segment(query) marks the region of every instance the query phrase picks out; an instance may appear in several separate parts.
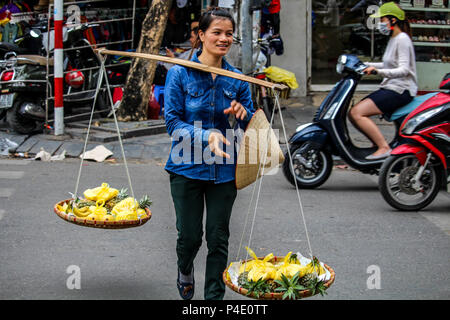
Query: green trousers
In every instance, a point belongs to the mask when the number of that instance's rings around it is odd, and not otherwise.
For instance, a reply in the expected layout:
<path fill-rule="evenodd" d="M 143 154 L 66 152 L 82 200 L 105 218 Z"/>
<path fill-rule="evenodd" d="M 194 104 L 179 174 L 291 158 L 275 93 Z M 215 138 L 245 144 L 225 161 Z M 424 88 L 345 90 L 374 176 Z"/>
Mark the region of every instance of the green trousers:
<path fill-rule="evenodd" d="M 190 274 L 193 269 L 193 262 L 202 243 L 203 229 L 203 212 L 206 204 L 206 218 L 205 235 L 208 251 L 206 265 L 204 296 L 205 300 L 222 300 L 225 293 L 225 285 L 222 279 L 222 273 L 226 269 L 228 256 L 229 223 L 233 206 L 237 193 L 234 181 L 217 185 L 212 182 L 190 179 L 179 175 L 171 174 L 170 178 L 171 192 L 176 213 L 176 224 L 178 235 L 176 248 L 178 260 L 178 266 L 181 272 L 186 275 Z"/>

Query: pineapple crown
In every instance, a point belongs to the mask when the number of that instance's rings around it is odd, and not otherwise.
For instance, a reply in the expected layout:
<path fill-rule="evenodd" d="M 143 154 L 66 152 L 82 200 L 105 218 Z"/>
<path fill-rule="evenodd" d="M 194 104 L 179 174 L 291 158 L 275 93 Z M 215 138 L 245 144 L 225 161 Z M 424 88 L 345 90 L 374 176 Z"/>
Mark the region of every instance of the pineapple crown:
<path fill-rule="evenodd" d="M 139 202 L 139 208 L 145 209 L 147 207 L 151 207 L 149 206 L 153 203 L 152 202 L 149 198 L 148 195 L 144 195 Z"/>
<path fill-rule="evenodd" d="M 128 197 L 128 193 L 127 195 L 128 189 L 126 188 L 122 188 L 122 190 L 121 188 L 118 194 L 117 197 L 119 200 L 122 200 Z"/>

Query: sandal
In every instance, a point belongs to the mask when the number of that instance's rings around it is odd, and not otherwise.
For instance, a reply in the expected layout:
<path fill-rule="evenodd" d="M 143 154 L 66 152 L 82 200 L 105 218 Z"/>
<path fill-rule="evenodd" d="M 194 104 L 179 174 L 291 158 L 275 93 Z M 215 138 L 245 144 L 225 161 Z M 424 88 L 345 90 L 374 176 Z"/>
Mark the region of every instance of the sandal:
<path fill-rule="evenodd" d="M 194 278 L 191 284 L 191 282 L 182 282 L 180 279 L 180 272 L 178 269 L 177 287 L 180 295 L 182 299 L 187 300 L 191 300 L 193 297 L 194 295 L 195 281 Z"/>

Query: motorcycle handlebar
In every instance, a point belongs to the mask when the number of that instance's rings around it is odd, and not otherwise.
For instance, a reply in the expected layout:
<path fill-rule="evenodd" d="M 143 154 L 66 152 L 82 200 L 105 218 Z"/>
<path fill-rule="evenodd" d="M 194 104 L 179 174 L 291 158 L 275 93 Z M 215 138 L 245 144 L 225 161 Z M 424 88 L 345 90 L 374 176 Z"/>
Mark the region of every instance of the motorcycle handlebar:
<path fill-rule="evenodd" d="M 269 45 L 271 43 L 275 42 L 279 42 L 282 40 L 279 38 L 274 38 L 270 37 L 268 38 L 259 38 L 255 40 L 253 40 L 253 44 L 265 45 Z M 233 38 L 233 43 L 237 44 L 241 44 L 242 43 L 242 39 L 234 37 Z"/>
<path fill-rule="evenodd" d="M 83 31 L 92 27 L 96 27 L 100 25 L 101 24 L 89 23 L 81 23 L 83 24 L 78 24 L 70 25 L 66 26 L 68 27 L 68 32 L 79 31 Z"/>

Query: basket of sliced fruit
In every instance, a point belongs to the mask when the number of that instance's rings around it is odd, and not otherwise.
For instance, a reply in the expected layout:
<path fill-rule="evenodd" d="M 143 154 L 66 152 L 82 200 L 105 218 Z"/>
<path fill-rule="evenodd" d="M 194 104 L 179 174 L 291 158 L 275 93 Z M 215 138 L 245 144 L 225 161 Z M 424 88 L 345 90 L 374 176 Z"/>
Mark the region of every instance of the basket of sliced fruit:
<path fill-rule="evenodd" d="M 83 194 L 84 198 L 69 199 L 58 202 L 54 207 L 54 212 L 60 217 L 66 221 L 79 225 L 89 227 L 111 229 L 120 229 L 140 226 L 149 221 L 152 215 L 149 208 L 152 203 L 147 194 L 139 201 L 129 196 L 124 188 L 120 190 L 109 187 L 108 183 L 104 183 L 99 187 L 85 190 Z"/>
<path fill-rule="evenodd" d="M 246 248 L 252 259 L 236 262 L 232 262 L 229 266 L 223 273 L 223 280 L 230 289 L 240 294 L 251 298 L 265 300 L 295 300 L 317 295 L 317 294 L 324 295 L 335 279 L 335 273 L 333 269 L 327 265 L 321 262 L 315 257 L 309 259 L 303 256 L 299 253 L 293 255 L 291 251 L 285 257 L 279 257 L 275 256 L 271 253 L 262 258 L 258 258 L 254 252 L 250 249 Z"/>

